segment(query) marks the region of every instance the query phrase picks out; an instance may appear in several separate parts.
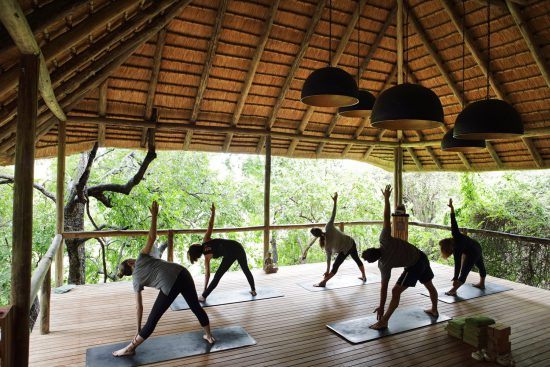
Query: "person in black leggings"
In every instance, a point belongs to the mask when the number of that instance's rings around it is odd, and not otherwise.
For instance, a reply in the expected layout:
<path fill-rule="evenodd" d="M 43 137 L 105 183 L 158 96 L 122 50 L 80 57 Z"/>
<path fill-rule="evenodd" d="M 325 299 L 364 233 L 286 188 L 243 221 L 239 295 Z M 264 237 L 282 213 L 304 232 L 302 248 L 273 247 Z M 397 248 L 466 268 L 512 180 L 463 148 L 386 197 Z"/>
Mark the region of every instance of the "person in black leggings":
<path fill-rule="evenodd" d="M 479 283 L 472 285 L 480 289 L 485 289 L 486 271 L 481 247 L 479 243 L 470 237 L 465 235 L 460 232 L 456 219 L 452 199 L 450 199 L 448 205 L 451 210 L 451 228 L 452 238 L 448 238 L 444 239 L 439 242 L 442 257 L 446 259 L 453 254 L 455 269 L 454 268 L 453 287 L 445 294 L 456 297 L 457 289 L 465 283 L 468 275 L 474 266 L 478 267 L 480 278 Z"/>
<path fill-rule="evenodd" d="M 199 321 L 205 332 L 204 339 L 211 344 L 215 342 L 210 330 L 208 316 L 199 303 L 194 282 L 189 272 L 183 266 L 156 258 L 150 254 L 156 237 L 157 227 L 158 205 L 155 200 L 150 208 L 152 219 L 151 225 L 146 246 L 141 251 L 137 259 L 127 259 L 120 264 L 118 270 L 119 278 L 132 275 L 133 281 L 133 286 L 136 293 L 137 325 L 138 332 L 129 345 L 112 353 L 116 357 L 135 355 L 135 349 L 151 335 L 160 319 L 178 294 L 182 294 L 188 305 Z M 145 325 L 141 327 L 143 308 L 141 292 L 145 286 L 157 288 L 159 292 Z"/>
<path fill-rule="evenodd" d="M 203 239 L 202 244 L 195 244 L 191 245 L 188 251 L 189 260 L 193 263 L 199 259 L 203 254 L 205 258 L 205 282 L 203 294 L 199 297 L 199 301 L 204 302 L 211 292 L 215 289 L 223 275 L 227 272 L 233 263 L 237 261 L 246 277 L 251 288 L 250 292 L 252 296 L 256 296 L 255 284 L 253 276 L 248 267 L 245 250 L 239 242 L 233 240 L 219 239 L 211 239 L 215 217 L 215 206 L 213 202 L 211 209 L 211 215 L 207 231 Z M 209 285 L 210 275 L 210 262 L 212 258 L 221 258 L 222 258 L 221 264 L 215 274 L 211 283 Z"/>

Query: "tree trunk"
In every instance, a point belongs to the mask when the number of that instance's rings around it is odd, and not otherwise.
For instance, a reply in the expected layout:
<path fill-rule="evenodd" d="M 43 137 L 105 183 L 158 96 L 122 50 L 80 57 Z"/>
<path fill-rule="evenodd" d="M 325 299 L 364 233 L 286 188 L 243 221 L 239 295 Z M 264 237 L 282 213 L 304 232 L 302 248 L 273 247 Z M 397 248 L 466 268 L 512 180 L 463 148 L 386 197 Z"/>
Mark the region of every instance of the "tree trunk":
<path fill-rule="evenodd" d="M 81 239 L 66 239 L 66 244 L 69 260 L 69 269 L 68 284 L 85 284 L 85 242 Z M 77 202 L 73 202 L 73 205 L 65 208 L 65 220 L 64 231 L 79 231 L 84 230 L 84 203 Z"/>

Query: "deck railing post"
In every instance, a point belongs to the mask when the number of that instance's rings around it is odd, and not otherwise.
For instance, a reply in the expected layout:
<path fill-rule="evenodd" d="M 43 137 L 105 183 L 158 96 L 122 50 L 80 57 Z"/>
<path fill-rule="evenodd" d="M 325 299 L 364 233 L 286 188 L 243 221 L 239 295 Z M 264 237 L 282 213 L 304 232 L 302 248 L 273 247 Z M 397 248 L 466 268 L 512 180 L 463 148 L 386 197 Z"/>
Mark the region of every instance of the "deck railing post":
<path fill-rule="evenodd" d="M 174 232 L 171 230 L 169 230 L 167 235 L 168 245 L 167 261 L 169 262 L 173 262 L 174 260 Z"/>
<path fill-rule="evenodd" d="M 44 280 L 42 284 L 40 296 L 40 326 L 41 334 L 48 334 L 50 330 L 50 309 L 51 287 L 51 266 L 47 270 Z"/>
<path fill-rule="evenodd" d="M 65 165 L 66 143 L 66 122 L 62 121 L 59 121 L 58 126 L 58 140 L 57 163 L 56 201 L 56 234 L 62 234 L 64 227 L 64 195 Z M 56 262 L 55 273 L 55 284 L 57 288 L 63 285 L 64 271 L 63 263 L 64 247 L 64 242 L 63 240 L 56 255 L 55 264 Z"/>
<path fill-rule="evenodd" d="M 1 333 L 0 346 L 0 366 L 15 366 L 13 359 L 13 355 L 14 353 L 11 348 L 12 332 L 12 324 L 13 312 L 11 312 L 11 305 L 6 307 L 0 308 L 0 329 Z"/>
<path fill-rule="evenodd" d="M 263 255 L 264 271 L 265 269 L 265 262 L 268 257 L 270 242 L 270 192 L 271 170 L 271 137 L 268 135 L 265 144 L 265 174 L 264 201 L 264 225 L 263 248 Z"/>
<path fill-rule="evenodd" d="M 22 54 L 20 61 L 20 72 L 18 92 L 18 103 L 16 141 L 13 218 L 12 264 L 11 273 L 11 299 L 13 315 L 11 334 L 12 338 L 10 348 L 13 355 L 12 366 L 27 366 L 29 359 L 29 321 L 31 274 L 33 214 L 33 193 L 35 137 L 37 114 L 39 59 L 38 55 Z"/>

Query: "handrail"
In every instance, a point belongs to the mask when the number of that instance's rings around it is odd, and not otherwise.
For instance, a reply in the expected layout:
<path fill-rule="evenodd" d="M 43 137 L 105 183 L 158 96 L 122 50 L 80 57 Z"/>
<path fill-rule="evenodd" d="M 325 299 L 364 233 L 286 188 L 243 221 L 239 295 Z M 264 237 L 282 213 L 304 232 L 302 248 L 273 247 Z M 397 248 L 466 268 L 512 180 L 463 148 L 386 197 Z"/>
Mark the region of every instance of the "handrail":
<path fill-rule="evenodd" d="M 105 231 L 77 231 L 65 232 L 62 234 L 64 239 L 78 238 L 87 239 L 91 238 L 112 237 L 136 237 L 148 235 L 148 230 L 109 230 Z M 490 230 L 466 228 L 461 227 L 461 231 L 480 235 L 501 237 L 519 241 L 546 245 L 550 245 L 550 239 L 546 238 L 527 236 Z M 303 224 L 269 225 L 268 230 L 292 230 L 318 227 L 322 227 L 327 223 L 306 223 Z M 264 231 L 265 227 L 261 225 L 259 226 L 238 227 L 216 228 L 212 231 L 215 233 L 228 233 L 258 231 Z M 197 228 L 195 229 L 161 229 L 157 231 L 157 235 L 167 235 L 170 231 L 174 234 L 203 234 L 207 229 Z M 450 231 L 452 227 L 443 225 L 410 221 L 409 225 Z M 372 220 L 374 221 L 350 221 L 338 222 L 336 223 L 345 226 L 368 225 L 382 225 L 383 221 Z"/>
<path fill-rule="evenodd" d="M 51 265 L 53 259 L 63 239 L 61 234 L 57 234 L 53 239 L 51 244 L 46 253 L 42 258 L 38 264 L 32 276 L 31 282 L 30 303 L 31 307 L 44 281 L 46 275 Z"/>

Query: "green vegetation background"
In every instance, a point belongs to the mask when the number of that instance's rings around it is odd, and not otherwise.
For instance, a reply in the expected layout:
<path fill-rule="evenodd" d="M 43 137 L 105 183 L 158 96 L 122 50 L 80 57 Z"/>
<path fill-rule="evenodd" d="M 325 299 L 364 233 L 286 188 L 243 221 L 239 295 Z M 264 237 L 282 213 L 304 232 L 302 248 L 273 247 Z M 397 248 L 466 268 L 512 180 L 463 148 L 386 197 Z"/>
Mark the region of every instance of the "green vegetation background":
<path fill-rule="evenodd" d="M 159 228 L 205 228 L 208 222 L 210 202 L 216 202 L 217 208 L 216 228 L 261 225 L 263 221 L 263 181 L 264 169 L 262 157 L 198 153 L 160 152 L 140 185 L 136 186 L 129 196 L 113 195 L 114 208 L 109 209 L 94 200 L 91 204 L 92 215 L 97 224 L 134 229 L 149 229 L 148 206 L 152 200 L 158 200 L 161 206 Z M 449 173 L 405 173 L 404 178 L 404 200 L 412 220 L 449 225 L 447 199 L 453 196 L 460 226 L 490 229 L 546 238 L 550 237 L 550 176 L 547 171 L 471 174 Z M 283 224 L 327 221 L 332 203 L 330 196 L 336 190 L 340 196 L 337 221 L 368 220 L 382 220 L 382 205 L 380 188 L 393 181 L 390 173 L 369 166 L 334 160 L 302 160 L 273 157 L 271 208 L 273 224 Z M 485 254 L 489 274 L 545 288 L 550 288 L 550 248 L 494 238 L 479 237 Z M 145 153 L 102 149 L 94 163 L 89 185 L 106 182 L 124 182 L 133 175 Z M 9 302 L 13 185 L 0 185 L 0 306 Z M 55 203 L 34 190 L 33 262 L 35 266 L 47 249 L 55 233 Z M 277 245 L 279 265 L 299 264 L 302 250 L 311 238 L 308 230 L 272 232 Z M 120 259 L 136 256 L 146 238 L 107 238 L 107 272 L 112 278 Z M 410 227 L 410 241 L 426 252 L 432 261 L 451 264 L 439 257 L 437 241 L 451 234 L 444 231 Z M 262 232 L 219 235 L 226 238 L 236 239 L 245 245 L 251 266 L 262 267 Z M 86 243 L 86 283 L 95 283 L 104 281 L 98 242 L 91 240 Z M 377 246 L 378 226 L 352 226 L 345 228 L 356 240 L 361 250 L 371 246 Z M 176 235 L 175 240 L 175 260 L 187 266 L 186 250 L 190 243 L 201 241 L 202 236 Z M 46 167 L 36 181 L 55 193 L 55 162 L 40 164 Z M 316 244 L 308 255 L 308 262 L 322 262 L 325 256 Z M 76 155 L 67 159 L 67 182 L 73 174 L 80 156 Z M 190 267 L 195 276 L 202 271 L 201 264 Z M 13 167 L 3 167 L 0 173 L 13 174 Z M 87 219 L 87 229 L 94 229 Z"/>

